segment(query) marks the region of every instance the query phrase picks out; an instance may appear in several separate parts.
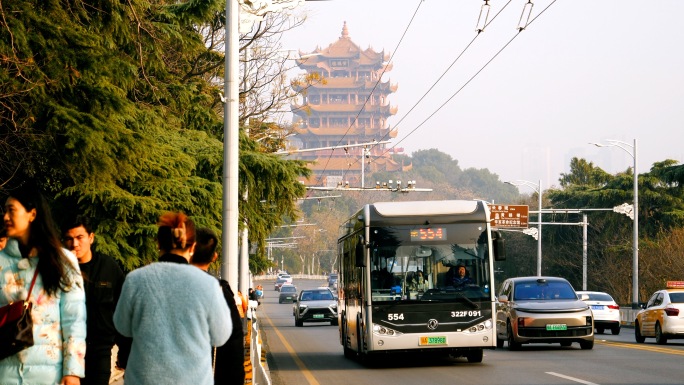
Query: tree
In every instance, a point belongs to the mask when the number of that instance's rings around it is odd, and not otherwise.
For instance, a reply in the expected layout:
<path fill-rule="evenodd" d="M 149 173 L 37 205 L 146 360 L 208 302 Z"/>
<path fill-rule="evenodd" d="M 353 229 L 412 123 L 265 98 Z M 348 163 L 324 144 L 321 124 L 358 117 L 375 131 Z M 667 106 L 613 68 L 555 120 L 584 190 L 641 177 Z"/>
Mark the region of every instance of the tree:
<path fill-rule="evenodd" d="M 95 0 L 74 2 L 40 2 L 15 0 L 0 4 L 0 148 L 4 150 L 0 163 L 0 187 L 10 190 L 29 178 L 37 180 L 53 201 L 57 213 L 80 212 L 94 217 L 99 240 L 97 247 L 120 260 L 129 269 L 156 259 L 155 223 L 160 213 L 167 210 L 185 211 L 200 225 L 219 229 L 221 224 L 222 124 L 219 89 L 213 79 L 221 74 L 222 55 L 206 44 L 201 25 L 221 26 L 224 1 L 192 1 L 180 3 L 130 1 L 121 3 Z M 250 200 L 241 203 L 240 213 L 248 218 L 254 234 L 261 235 L 288 215 L 294 215 L 294 201 L 305 192 L 296 177 L 309 175 L 303 164 L 265 155 L 259 145 L 243 134 L 241 138 L 241 190 L 252 188 Z M 258 180 L 278 180 L 281 188 L 259 184 Z M 262 199 L 272 204 L 263 209 Z"/>
<path fill-rule="evenodd" d="M 639 199 L 640 289 L 639 298 L 645 298 L 657 287 L 662 287 L 665 279 L 674 264 L 684 262 L 681 258 L 684 248 L 676 242 L 684 225 L 682 214 L 684 209 L 683 191 L 677 177 L 680 168 L 675 161 L 668 160 L 655 163 L 649 172 L 639 175 Z M 623 283 L 631 281 L 632 269 L 632 227 L 626 224 L 624 216 L 610 212 L 591 213 L 588 240 L 589 288 L 612 293 L 622 303 L 628 303 L 632 290 Z M 550 189 L 546 195 L 555 208 L 610 208 L 633 200 L 633 176 L 631 169 L 613 176 L 581 159 L 574 158 L 571 163 L 571 173 L 561 177 L 561 189 Z M 545 234 L 546 249 L 552 248 L 553 252 L 545 256 L 552 273 L 562 274 L 577 285 L 581 279 L 581 264 L 576 252 L 581 249 L 581 236 L 578 229 L 565 226 L 546 226 Z M 579 222 L 579 217 L 566 220 Z"/>

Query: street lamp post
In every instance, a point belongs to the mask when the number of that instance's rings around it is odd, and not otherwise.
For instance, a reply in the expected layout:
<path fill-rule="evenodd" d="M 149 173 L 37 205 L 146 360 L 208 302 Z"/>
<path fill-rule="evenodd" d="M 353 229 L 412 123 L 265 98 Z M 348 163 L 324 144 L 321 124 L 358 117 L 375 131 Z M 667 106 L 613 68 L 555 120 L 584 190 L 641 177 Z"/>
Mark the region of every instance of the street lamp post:
<path fill-rule="evenodd" d="M 633 146 L 628 143 L 616 140 L 607 140 L 608 144 L 590 143 L 598 147 L 617 147 L 623 150 L 633 158 L 633 193 L 634 197 L 633 208 L 633 261 L 632 284 L 632 309 L 639 309 L 638 276 L 638 220 L 638 182 L 637 159 L 637 140 L 633 139 Z M 631 147 L 631 151 L 627 149 Z"/>
<path fill-rule="evenodd" d="M 510 184 L 516 186 L 526 186 L 531 188 L 537 192 L 538 196 L 538 218 L 537 259 L 537 276 L 542 276 L 542 190 L 543 192 L 541 178 L 538 183 L 538 187 L 532 182 L 525 180 L 517 180 L 504 183 Z"/>

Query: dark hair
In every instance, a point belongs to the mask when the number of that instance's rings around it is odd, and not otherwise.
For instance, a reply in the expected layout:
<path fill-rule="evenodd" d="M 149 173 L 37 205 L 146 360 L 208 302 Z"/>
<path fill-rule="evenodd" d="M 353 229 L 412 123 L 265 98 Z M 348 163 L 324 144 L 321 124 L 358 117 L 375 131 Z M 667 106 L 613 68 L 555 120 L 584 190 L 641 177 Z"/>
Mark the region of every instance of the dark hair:
<path fill-rule="evenodd" d="M 62 230 L 62 234 L 66 234 L 69 230 L 83 226 L 87 233 L 90 234 L 93 232 L 93 229 L 89 218 L 81 215 L 77 215 L 68 219 L 63 223 L 61 228 Z"/>
<path fill-rule="evenodd" d="M 7 236 L 7 232 L 5 228 L 4 229 L 4 224 L 3 227 L 0 228 L 0 238 L 6 238 Z"/>
<path fill-rule="evenodd" d="M 174 249 L 186 249 L 192 246 L 195 242 L 196 235 L 194 222 L 182 213 L 169 212 L 164 214 L 159 218 L 157 238 L 160 250 L 168 252 Z"/>
<path fill-rule="evenodd" d="M 39 254 L 38 270 L 42 279 L 44 288 L 49 295 L 53 295 L 60 289 L 66 291 L 73 283 L 70 272 L 75 270 L 75 266 L 69 261 L 64 253 L 49 206 L 45 198 L 36 187 L 26 185 L 10 193 L 9 197 L 17 200 L 27 211 L 36 210 L 36 218 L 30 223 L 29 232 L 29 239 L 26 254 L 35 246 Z"/>
<path fill-rule="evenodd" d="M 192 263 L 203 264 L 211 263 L 218 244 L 218 237 L 213 231 L 207 228 L 198 228 L 196 234 L 196 242 L 194 252 L 191 261 Z"/>

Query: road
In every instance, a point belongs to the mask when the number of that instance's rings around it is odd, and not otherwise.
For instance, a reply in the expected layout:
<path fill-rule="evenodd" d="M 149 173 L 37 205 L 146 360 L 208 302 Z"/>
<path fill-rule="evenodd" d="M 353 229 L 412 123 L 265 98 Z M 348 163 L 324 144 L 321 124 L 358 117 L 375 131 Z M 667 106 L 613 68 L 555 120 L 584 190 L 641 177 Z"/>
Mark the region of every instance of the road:
<path fill-rule="evenodd" d="M 305 323 L 303 328 L 295 327 L 291 304 L 278 304 L 277 292 L 273 290 L 273 281 L 262 281 L 263 286 L 267 289 L 258 311 L 271 380 L 274 385 L 338 385 L 361 384 L 385 385 L 410 384 L 447 384 L 462 383 L 482 385 L 494 384 L 525 385 L 543 384 L 548 385 L 585 384 L 607 385 L 684 384 L 684 369 L 680 366 L 684 350 L 684 341 L 673 341 L 664 346 L 656 345 L 652 338 L 644 344 L 635 344 L 633 328 L 623 328 L 619 335 L 603 334 L 597 335 L 594 350 L 581 350 L 577 343 L 566 349 L 557 344 L 542 344 L 524 345 L 521 351 L 513 352 L 506 349 L 486 350 L 482 364 L 470 364 L 464 359 L 444 359 L 437 361 L 405 356 L 384 360 L 369 367 L 343 357 L 337 327 L 326 323 Z M 300 289 L 326 285 L 324 281 L 301 281 L 293 283 Z"/>

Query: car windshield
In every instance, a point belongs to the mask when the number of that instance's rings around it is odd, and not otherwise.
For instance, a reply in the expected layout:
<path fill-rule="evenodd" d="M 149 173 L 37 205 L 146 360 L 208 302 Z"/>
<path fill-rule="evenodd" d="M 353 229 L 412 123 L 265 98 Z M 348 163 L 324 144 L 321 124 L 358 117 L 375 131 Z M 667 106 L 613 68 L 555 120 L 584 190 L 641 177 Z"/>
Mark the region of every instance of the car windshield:
<path fill-rule="evenodd" d="M 514 296 L 514 300 L 538 300 L 561 299 L 577 299 L 576 295 L 569 283 L 560 281 L 523 281 L 516 284 Z"/>
<path fill-rule="evenodd" d="M 329 300 L 334 300 L 332 293 L 328 290 L 320 290 L 318 291 L 310 291 L 302 292 L 301 299 L 303 301 L 310 301 Z"/>
<path fill-rule="evenodd" d="M 285 293 L 288 292 L 296 292 L 296 288 L 294 287 L 289 286 L 284 286 L 281 288 L 281 292 Z"/>

